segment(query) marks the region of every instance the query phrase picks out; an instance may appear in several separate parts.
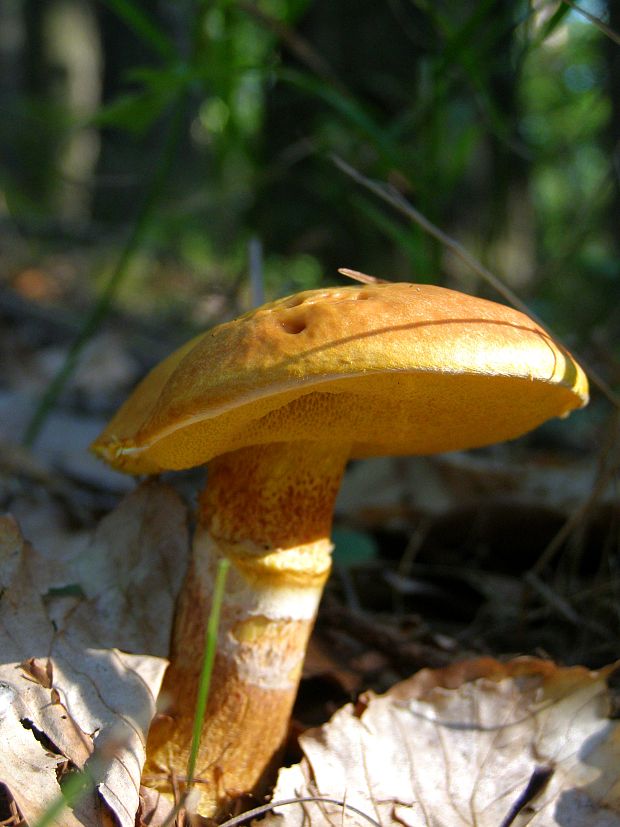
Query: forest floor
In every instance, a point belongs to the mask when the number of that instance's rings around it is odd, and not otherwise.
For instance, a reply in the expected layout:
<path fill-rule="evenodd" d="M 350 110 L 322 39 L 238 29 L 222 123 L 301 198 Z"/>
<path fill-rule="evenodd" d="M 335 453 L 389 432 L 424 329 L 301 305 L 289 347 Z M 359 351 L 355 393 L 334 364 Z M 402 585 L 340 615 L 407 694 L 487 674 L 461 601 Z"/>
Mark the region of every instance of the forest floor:
<path fill-rule="evenodd" d="M 617 492 L 617 419 L 600 403 L 582 424 L 579 411 L 566 423 L 554 424 L 527 438 L 485 450 L 434 457 L 372 460 L 350 464 L 336 507 L 334 569 L 322 603 L 294 713 L 294 733 L 325 722 L 336 710 L 368 689 L 381 693 L 420 669 L 444 667 L 465 659 L 489 655 L 502 660 L 526 654 L 566 665 L 581 664 L 593 670 L 615 661 L 620 653 L 620 511 Z M 16 517 L 27 540 L 48 555 L 90 532 L 134 486 L 134 480 L 110 471 L 89 453 L 88 446 L 143 372 L 179 343 L 178 334 L 126 317 L 112 317 L 86 347 L 80 366 L 30 449 L 20 444 L 28 421 L 63 359 L 79 325 L 79 303 L 61 313 L 44 274 L 34 274 L 0 293 L 0 365 L 0 493 L 2 508 Z M 204 475 L 195 471 L 166 475 L 166 481 L 178 490 L 192 513 Z M 213 296 L 214 305 L 226 306 L 226 296 Z M 290 759 L 298 749 L 292 740 Z"/>

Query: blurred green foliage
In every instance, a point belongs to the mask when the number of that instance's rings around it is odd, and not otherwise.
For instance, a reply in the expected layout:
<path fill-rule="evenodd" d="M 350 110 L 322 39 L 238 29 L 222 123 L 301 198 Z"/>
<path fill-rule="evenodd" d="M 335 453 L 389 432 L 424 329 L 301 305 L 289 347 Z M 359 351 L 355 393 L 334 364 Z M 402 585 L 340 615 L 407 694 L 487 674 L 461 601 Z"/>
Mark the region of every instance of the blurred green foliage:
<path fill-rule="evenodd" d="M 173 164 L 156 196 L 118 299 L 137 312 L 192 313 L 191 292 L 206 296 L 212 288 L 243 290 L 249 240 L 257 236 L 263 245 L 266 294 L 280 294 L 334 280 L 337 266 L 348 266 L 391 279 L 432 280 L 485 291 L 432 240 L 347 179 L 330 160 L 334 153 L 369 176 L 390 182 L 441 228 L 455 236 L 524 296 L 552 324 L 584 341 L 595 325 L 615 348 L 614 307 L 620 295 L 617 225 L 619 199 L 614 159 L 620 80 L 610 71 L 618 47 L 579 12 L 555 1 L 532 4 L 511 0 L 395 0 L 334 3 L 330 0 L 52 0 L 7 0 L 0 16 L 3 80 L 0 90 L 0 205 L 3 235 L 19 234 L 31 241 L 33 261 L 44 249 L 86 248 L 100 254 L 120 246 L 139 213 L 162 155 L 173 112 L 182 102 L 182 126 L 175 141 Z M 591 0 L 583 6 L 612 25 L 613 6 Z"/>

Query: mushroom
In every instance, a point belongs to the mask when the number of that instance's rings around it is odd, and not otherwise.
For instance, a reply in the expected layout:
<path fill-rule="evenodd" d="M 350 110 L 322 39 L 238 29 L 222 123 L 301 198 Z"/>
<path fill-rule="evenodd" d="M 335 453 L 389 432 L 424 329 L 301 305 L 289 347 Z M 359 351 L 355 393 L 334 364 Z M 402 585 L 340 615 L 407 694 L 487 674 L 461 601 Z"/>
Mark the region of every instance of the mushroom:
<path fill-rule="evenodd" d="M 201 495 L 191 563 L 177 607 L 170 660 L 162 689 L 168 708 L 153 721 L 148 740 L 144 782 L 169 794 L 183 782 L 191 739 L 194 707 L 215 569 L 222 556 L 231 562 L 209 701 L 196 769 L 200 814 L 214 816 L 243 794 L 261 795 L 275 770 L 287 730 L 308 641 L 330 565 L 332 509 L 348 459 L 368 456 L 427 454 L 476 447 L 514 438 L 552 417 L 563 416 L 587 403 L 587 379 L 576 361 L 531 319 L 512 308 L 436 286 L 386 282 L 308 291 L 273 302 L 196 337 L 153 369 L 119 410 L 92 449 L 119 470 L 139 475 L 208 464 L 208 484 Z"/>

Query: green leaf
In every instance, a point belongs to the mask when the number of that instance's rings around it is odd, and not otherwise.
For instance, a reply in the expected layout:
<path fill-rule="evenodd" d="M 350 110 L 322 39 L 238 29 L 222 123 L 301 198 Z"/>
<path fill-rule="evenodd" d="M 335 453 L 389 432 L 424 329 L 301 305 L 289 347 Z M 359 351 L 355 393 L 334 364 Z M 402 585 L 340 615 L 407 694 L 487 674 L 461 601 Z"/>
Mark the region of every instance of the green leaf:
<path fill-rule="evenodd" d="M 133 68 L 124 73 L 124 77 L 128 82 L 140 85 L 151 92 L 166 93 L 175 92 L 185 88 L 196 80 L 202 80 L 202 76 L 197 70 L 191 70 L 187 64 L 182 62 L 176 62 L 161 68 L 155 68 L 142 66 Z"/>
<path fill-rule="evenodd" d="M 175 95 L 170 92 L 147 92 L 132 93 L 120 96 L 109 104 L 102 107 L 88 122 L 93 125 L 113 127 L 127 131 L 139 136 L 144 134 L 160 116 L 173 99 Z"/>
<path fill-rule="evenodd" d="M 332 532 L 332 539 L 334 543 L 334 559 L 335 563 L 345 567 L 349 567 L 370 562 L 378 557 L 378 546 L 373 537 L 364 532 L 346 528 L 335 528 Z"/>

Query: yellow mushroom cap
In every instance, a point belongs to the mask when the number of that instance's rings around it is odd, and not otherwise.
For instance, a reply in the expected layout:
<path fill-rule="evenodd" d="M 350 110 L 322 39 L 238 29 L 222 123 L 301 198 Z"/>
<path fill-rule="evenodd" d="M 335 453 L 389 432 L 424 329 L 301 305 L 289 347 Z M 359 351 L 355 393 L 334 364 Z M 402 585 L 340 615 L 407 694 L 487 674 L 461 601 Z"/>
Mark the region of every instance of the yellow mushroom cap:
<path fill-rule="evenodd" d="M 231 322 L 220 325 L 193 339 L 154 368 L 126 401 L 93 446 L 94 451 L 120 470 L 139 474 L 192 467 L 227 452 L 252 445 L 302 440 L 351 444 L 351 457 L 431 453 L 476 447 L 517 437 L 554 416 L 561 416 L 588 403 L 588 382 L 578 363 L 530 318 L 512 308 L 436 286 L 405 283 L 379 283 L 308 291 L 267 304 Z"/>

